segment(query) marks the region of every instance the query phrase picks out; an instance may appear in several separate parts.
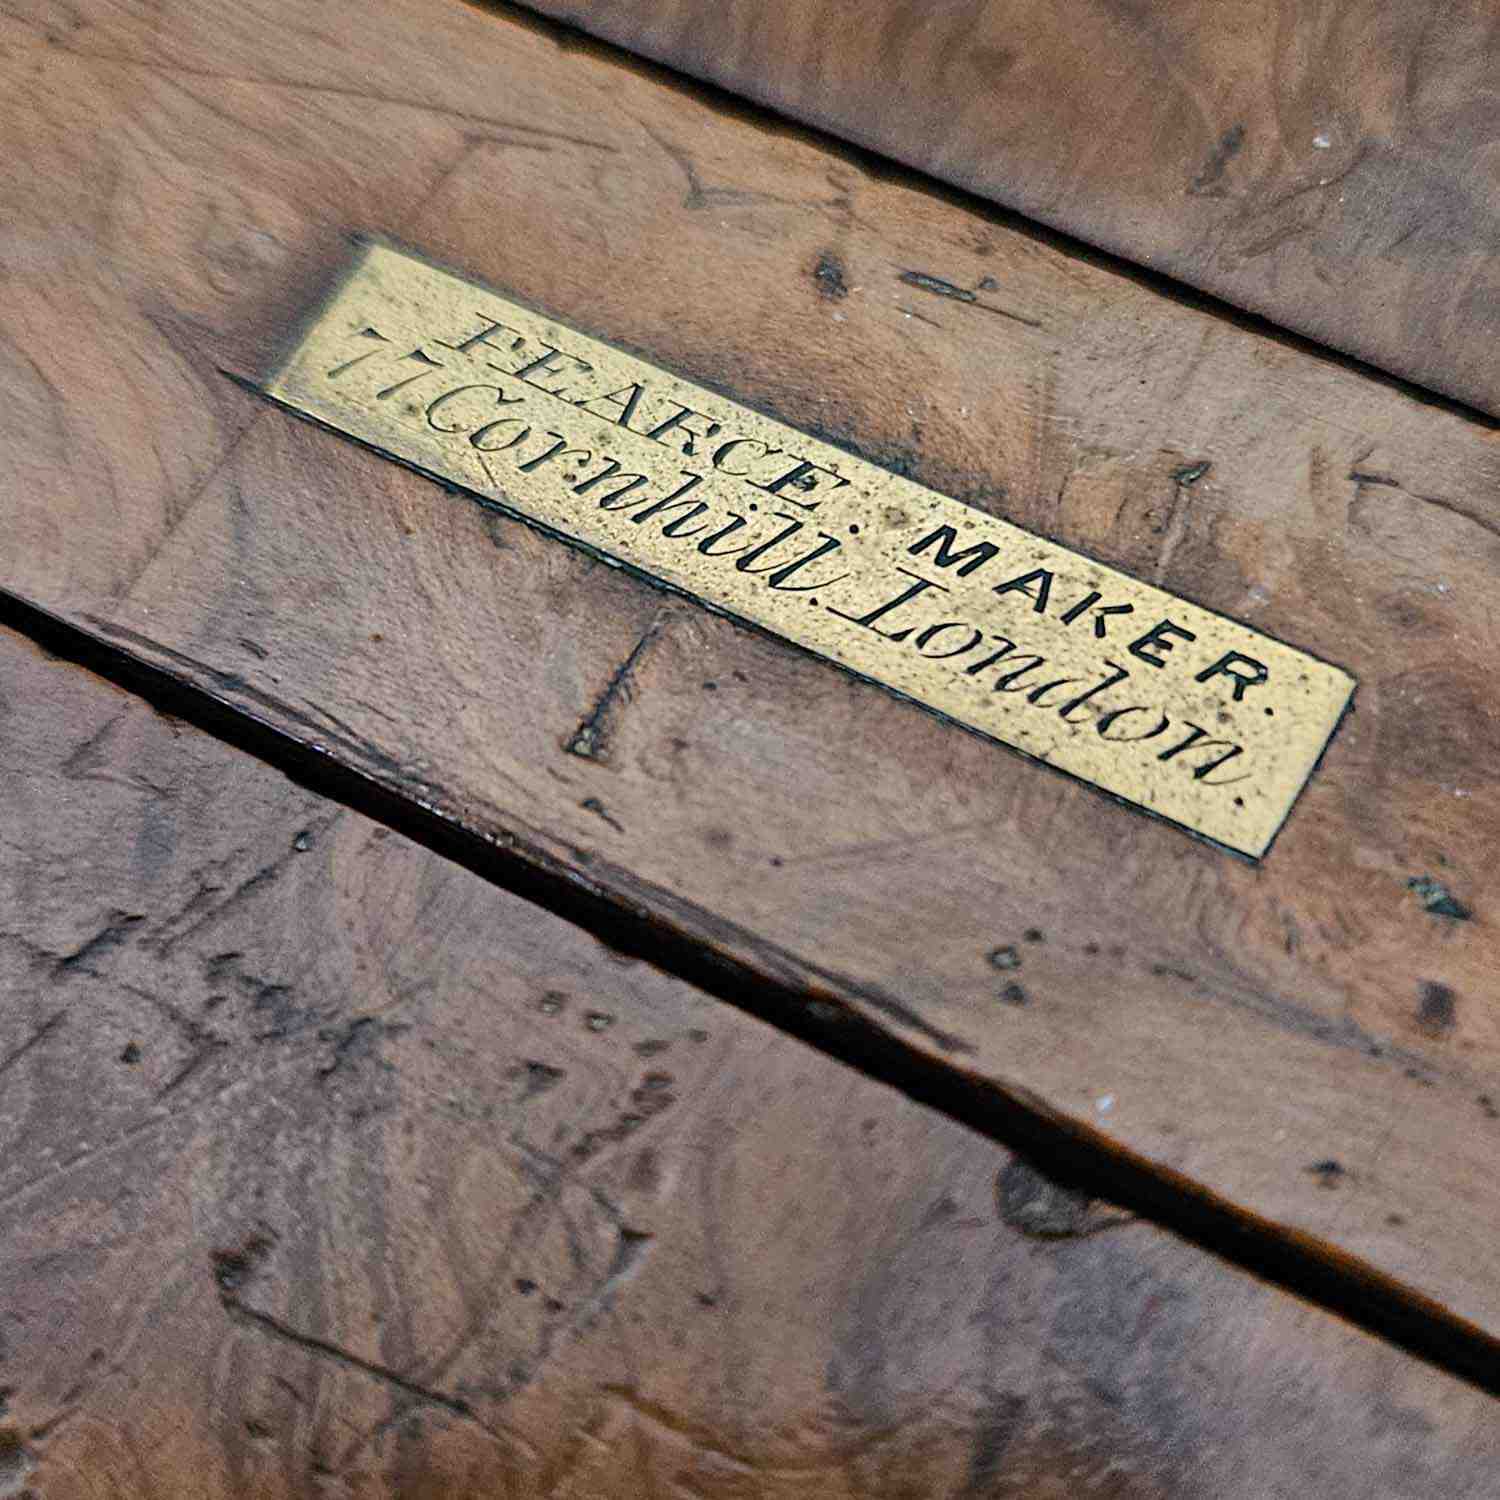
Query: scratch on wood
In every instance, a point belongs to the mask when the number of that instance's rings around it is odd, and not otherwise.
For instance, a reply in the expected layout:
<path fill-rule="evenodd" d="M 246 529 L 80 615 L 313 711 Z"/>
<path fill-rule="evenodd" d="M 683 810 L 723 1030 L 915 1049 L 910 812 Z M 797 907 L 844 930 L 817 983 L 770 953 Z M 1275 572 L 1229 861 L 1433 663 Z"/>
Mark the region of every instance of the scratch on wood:
<path fill-rule="evenodd" d="M 73 952 L 62 957 L 56 963 L 56 972 L 60 974 L 82 967 L 92 960 L 122 945 L 133 930 L 146 919 L 143 914 L 132 914 L 117 910 L 111 912 L 106 925 Z"/>
<path fill-rule="evenodd" d="M 1358 498 L 1367 487 L 1392 490 L 1411 500 L 1434 507 L 1468 521 L 1493 535 L 1500 536 L 1500 521 L 1480 514 L 1463 502 L 1441 496 L 1419 493 L 1410 489 L 1394 476 L 1361 469 L 1357 464 L 1348 471 L 1346 477 L 1354 486 Z"/>
<path fill-rule="evenodd" d="M 564 748 L 570 753 L 585 759 L 607 761 L 618 705 L 629 700 L 633 675 L 642 657 L 663 630 L 670 616 L 664 614 L 659 616 L 648 626 L 625 659 L 613 674 L 591 709 L 567 741 Z"/>
<path fill-rule="evenodd" d="M 206 911 L 188 926 L 175 932 L 168 932 L 152 941 L 158 954 L 166 956 L 184 941 L 195 936 L 206 927 L 219 921 L 229 912 L 254 897 L 264 888 L 277 879 L 299 851 L 293 844 L 280 858 L 262 867 L 246 878 L 220 903 Z M 343 812 L 341 808 L 309 825 L 308 833 L 315 840 L 323 835 L 339 820 Z M 188 908 L 195 909 L 199 903 L 196 895 Z"/>
<path fill-rule="evenodd" d="M 642 121 L 638 121 L 646 132 L 681 171 L 687 183 L 687 191 L 682 201 L 685 209 L 695 211 L 715 206 L 724 206 L 788 202 L 785 198 L 759 191 L 705 186 L 690 154 L 667 139 L 657 131 Z"/>
<path fill-rule="evenodd" d="M 584 1305 L 573 1322 L 571 1331 L 575 1333 L 586 1331 L 611 1306 L 618 1291 L 636 1275 L 644 1260 L 648 1247 L 654 1239 L 654 1234 L 622 1224 L 617 1226 L 618 1237 L 614 1255 L 603 1280 L 594 1294 Z"/>
<path fill-rule="evenodd" d="M 67 1158 L 54 1162 L 0 1194 L 0 1208 L 4 1208 L 40 1185 L 57 1180 L 94 1161 L 103 1158 L 145 1136 L 179 1120 L 181 1114 L 168 1111 L 135 1122 L 106 1142 L 84 1145 Z M 209 1101 L 199 1101 L 192 1108 L 197 1108 Z"/>
<path fill-rule="evenodd" d="M 1172 476 L 1174 489 L 1170 512 L 1163 528 L 1165 535 L 1157 563 L 1153 581 L 1159 584 L 1164 582 L 1176 551 L 1187 533 L 1188 498 L 1185 491 L 1204 476 L 1212 466 L 1209 460 L 1201 460 L 1177 469 Z"/>
<path fill-rule="evenodd" d="M 224 1038 L 215 1037 L 203 1042 L 187 1061 L 156 1093 L 155 1098 L 159 1101 L 170 1095 L 196 1075 L 209 1058 L 227 1049 L 229 1044 Z"/>
<path fill-rule="evenodd" d="M 524 121 L 451 108 L 439 102 L 374 90 L 368 87 L 263 75 L 227 73 L 163 60 L 64 45 L 62 50 L 80 59 L 115 67 L 140 69 L 164 79 L 193 78 L 224 86 L 236 86 L 349 99 L 360 103 L 410 109 L 439 118 L 613 155 L 621 153 L 618 145 L 565 131 L 547 128 Z"/>
<path fill-rule="evenodd" d="M 786 1480 L 807 1479 L 823 1475 L 858 1458 L 875 1453 L 901 1431 L 904 1423 L 891 1427 L 880 1427 L 842 1439 L 825 1451 L 812 1454 L 802 1460 L 769 1458 L 736 1443 L 732 1446 L 722 1434 L 643 1394 L 633 1383 L 609 1383 L 600 1388 L 601 1394 L 615 1401 L 636 1418 L 676 1438 L 718 1466 L 766 1481 L 773 1478 Z"/>
<path fill-rule="evenodd" d="M 1220 137 L 1200 172 L 1190 183 L 1188 189 L 1189 193 L 1200 196 L 1223 197 L 1225 193 L 1222 182 L 1227 166 L 1239 152 L 1245 139 L 1245 130 L 1243 124 L 1235 124 Z"/>
<path fill-rule="evenodd" d="M 1463 503 L 1440 496 L 1422 494 L 1403 490 L 1410 498 L 1468 521 L 1492 535 L 1500 536 L 1500 522 L 1477 514 Z"/>
<path fill-rule="evenodd" d="M 59 768 L 59 773 L 64 779 L 73 780 L 89 779 L 107 760 L 104 752 L 112 737 L 116 728 L 127 716 L 129 710 L 122 710 L 77 746 Z"/>
<path fill-rule="evenodd" d="M 927 273 L 914 270 L 904 270 L 899 273 L 897 279 L 904 284 L 923 290 L 931 294 L 974 306 L 979 309 L 1035 329 L 1042 329 L 1044 325 L 1040 321 L 981 300 L 976 292 Z"/>
<path fill-rule="evenodd" d="M 624 832 L 623 826 L 608 810 L 601 800 L 595 797 L 589 797 L 584 799 L 580 805 L 584 809 L 594 813 L 618 832 Z"/>
<path fill-rule="evenodd" d="M 511 1365 L 509 1383 L 501 1399 L 509 1401 L 531 1386 L 562 1344 L 585 1333 L 610 1309 L 619 1290 L 638 1273 L 654 1235 L 616 1221 L 617 1242 L 611 1262 L 595 1290 L 565 1322 L 544 1326 L 534 1355 Z M 338 1473 L 346 1472 L 362 1452 L 402 1419 L 405 1414 L 399 1399 L 392 1414 L 360 1434 L 335 1466 Z M 553 1164 L 544 1169 L 545 1187 L 533 1202 L 532 1208 L 557 1208 L 566 1171 L 560 1164 Z M 489 1320 L 487 1311 L 434 1366 L 434 1375 L 452 1368 L 475 1334 Z M 463 1412 L 500 1442 L 512 1442 L 511 1436 L 481 1421 L 471 1409 Z M 517 1137 L 511 1143 L 521 1147 L 522 1143 Z M 596 1201 L 605 1202 L 596 1191 Z"/>
<path fill-rule="evenodd" d="M 64 1018 L 64 1012 L 60 1011 L 55 1013 L 38 1027 L 27 1040 L 15 1048 L 0 1061 L 0 1075 L 6 1073 L 43 1041 L 61 1024 Z"/>
<path fill-rule="evenodd" d="M 437 1406 L 462 1417 L 476 1419 L 473 1410 L 467 1402 L 441 1391 L 429 1388 L 397 1371 L 364 1358 L 327 1341 L 295 1330 L 270 1314 L 249 1306 L 230 1292 L 221 1296 L 222 1303 L 232 1317 L 243 1324 L 257 1328 L 295 1346 L 361 1372 L 375 1379 L 392 1386 L 420 1402 Z"/>
<path fill-rule="evenodd" d="M 916 320 L 941 331 L 944 326 L 913 309 L 898 304 L 897 311 L 905 316 Z"/>
<path fill-rule="evenodd" d="M 118 726 L 129 716 L 129 710 L 122 710 L 76 747 L 59 767 L 59 774 L 69 781 L 94 781 L 127 786 L 163 800 L 172 800 L 175 794 L 171 787 L 150 781 L 138 773 L 123 774 L 110 768 L 115 763 L 108 751 Z"/>
<path fill-rule="evenodd" d="M 1388 476 L 1376 473 L 1363 471 L 1352 467 L 1347 476 L 1348 480 L 1358 488 L 1368 485 L 1400 489 L 1400 485 L 1396 480 Z"/>
<path fill-rule="evenodd" d="M 169 508 L 166 523 L 161 535 L 154 540 L 130 571 L 120 590 L 121 597 L 126 597 L 161 554 L 166 545 L 211 488 L 216 480 L 231 464 L 243 443 L 262 416 L 263 412 L 252 412 L 224 449 L 190 488 L 187 494 Z M 175 348 L 175 341 L 168 330 L 152 322 L 168 344 Z"/>

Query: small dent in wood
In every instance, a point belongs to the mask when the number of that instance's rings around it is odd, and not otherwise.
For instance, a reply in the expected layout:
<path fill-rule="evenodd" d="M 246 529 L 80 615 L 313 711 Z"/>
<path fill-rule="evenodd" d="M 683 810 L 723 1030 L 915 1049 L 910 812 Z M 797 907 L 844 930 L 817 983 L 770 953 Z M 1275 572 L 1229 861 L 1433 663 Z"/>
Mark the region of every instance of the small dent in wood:
<path fill-rule="evenodd" d="M 274 1239 L 266 1233 L 258 1232 L 249 1237 L 241 1246 L 212 1252 L 210 1258 L 214 1279 L 225 1297 L 233 1297 L 248 1285 L 274 1247 Z"/>
<path fill-rule="evenodd" d="M 812 274 L 819 296 L 825 300 L 836 301 L 846 298 L 850 290 L 847 283 L 843 264 L 838 256 L 831 251 L 825 249 L 820 254 L 814 266 Z"/>
<path fill-rule="evenodd" d="M 519 1071 L 524 1076 L 524 1085 L 521 1097 L 524 1102 L 549 1091 L 558 1085 L 566 1076 L 565 1070 L 542 1061 L 527 1059 Z"/>
<path fill-rule="evenodd" d="M 1418 1009 L 1416 1018 L 1418 1026 L 1426 1035 L 1438 1039 L 1444 1038 L 1451 1034 L 1456 1024 L 1457 1016 L 1456 995 L 1448 985 L 1434 981 L 1425 981 L 1420 985 Z"/>
<path fill-rule="evenodd" d="M 1406 887 L 1416 895 L 1425 911 L 1432 915 L 1457 921 L 1469 921 L 1473 915 L 1471 909 L 1456 897 L 1443 882 L 1429 875 L 1410 877 L 1406 882 Z"/>
<path fill-rule="evenodd" d="M 1338 1188 L 1347 1176 L 1347 1169 L 1335 1159 L 1329 1158 L 1310 1164 L 1304 1170 L 1316 1178 L 1320 1187 L 1330 1190 Z"/>

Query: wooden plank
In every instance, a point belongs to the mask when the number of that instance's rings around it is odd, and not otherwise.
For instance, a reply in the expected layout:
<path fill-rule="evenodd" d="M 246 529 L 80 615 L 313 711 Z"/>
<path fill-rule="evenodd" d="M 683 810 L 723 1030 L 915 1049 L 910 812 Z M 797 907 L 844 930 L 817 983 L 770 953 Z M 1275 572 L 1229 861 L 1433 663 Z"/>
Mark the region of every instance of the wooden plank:
<path fill-rule="evenodd" d="M 1488 599 L 1497 564 L 1494 441 L 1485 427 L 1160 295 L 900 179 L 872 176 L 830 148 L 488 12 L 394 5 L 335 38 L 264 0 L 252 6 L 85 12 L 67 35 L 8 18 L 3 131 L 29 183 L 5 229 L 12 273 L 0 319 L 7 367 L 4 584 L 493 842 L 497 861 L 542 865 L 814 1005 L 832 1005 L 951 1071 L 956 1089 L 984 1083 L 1060 1126 L 1428 1297 L 1492 1334 L 1500 1329 L 1500 1255 L 1493 1244 L 1496 1071 L 1495 790 L 1500 741 L 1488 666 L 1500 644 Z M 388 234 L 768 412 L 1340 664 L 1361 681 L 1359 700 L 1265 866 L 1247 866 L 725 621 L 685 606 L 260 402 L 218 372 L 257 376 L 345 261 L 352 227 Z M 973 302 L 934 291 L 991 278 Z M 97 163 L 80 191 L 68 163 Z"/>
<path fill-rule="evenodd" d="M 875 0 L 852 26 L 839 0 L 611 0 L 524 0 L 530 7 L 885 154 L 1403 376 L 1500 415 L 1500 378 L 1494 358 L 1500 286 L 1492 249 L 1500 223 L 1500 191 L 1488 162 L 1495 69 L 1492 7 L 1480 0 L 1440 7 L 1364 0 L 1328 6 L 1276 0 L 1255 6 L 1207 6 L 1183 0 L 1129 6 L 1099 0 L 1059 13 L 1023 0 Z"/>
<path fill-rule="evenodd" d="M 1313 1487 L 1326 1500 L 1489 1495 L 1500 1449 L 1491 1399 L 1148 1225 L 1068 1195 L 991 1143 L 638 962 L 108 685 L 4 632 L 0 648 L 0 787 L 7 810 L 1 878 L 0 1300 L 5 1308 L 0 1483 L 58 1500 L 97 1496 L 599 1496 L 969 1496 L 1268 1497 Z"/>
<path fill-rule="evenodd" d="M 309 418 L 714 611 L 783 639 L 964 726 L 1240 854 L 1264 856 L 1349 708 L 1356 683 L 1336 666 L 787 427 L 391 246 L 366 242 L 264 392 L 294 414 Z"/>

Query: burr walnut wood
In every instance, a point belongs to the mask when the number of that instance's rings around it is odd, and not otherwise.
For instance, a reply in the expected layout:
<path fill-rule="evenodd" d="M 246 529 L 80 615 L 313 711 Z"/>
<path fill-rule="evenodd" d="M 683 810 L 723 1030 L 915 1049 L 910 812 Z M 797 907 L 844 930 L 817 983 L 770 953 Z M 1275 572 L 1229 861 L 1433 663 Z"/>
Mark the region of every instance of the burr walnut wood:
<path fill-rule="evenodd" d="M 0 1084 L 0 1491 L 62 1500 L 313 1496 L 613 1500 L 939 1496 L 1174 1500 L 1314 1491 L 1325 1500 L 1490 1495 L 1500 1449 L 1490 1398 L 1142 1223 L 1065 1193 L 991 1143 L 592 938 L 8 633 L 0 633 Z"/>
<path fill-rule="evenodd" d="M 1500 729 L 1495 708 L 1496 457 L 1491 429 L 1037 241 L 980 208 L 510 14 L 397 0 L 347 21 L 285 0 L 65 8 L 13 0 L 0 22 L 2 517 L 1 583 L 492 841 L 497 859 L 544 864 L 587 891 L 834 1013 L 855 1015 L 965 1084 L 981 1081 L 1064 1129 L 1294 1235 L 1313 1252 L 1426 1297 L 1492 1335 L 1500 1331 L 1496 878 Z M 381 232 L 779 417 L 1338 663 L 1361 682 L 1356 703 L 1265 865 L 1237 861 L 768 640 L 676 601 L 270 406 L 222 373 L 256 379 L 346 261 L 350 230 Z"/>
<path fill-rule="evenodd" d="M 1409 378 L 1500 415 L 1500 373 L 1493 352 L 1500 329 L 1500 277 L 1493 251 L 1500 225 L 1500 181 L 1495 164 L 1500 66 L 1494 7 L 1481 0 L 1435 5 L 1368 0 L 1265 0 L 1243 5 L 1189 0 L 1080 0 L 1063 8 L 1014 0 L 874 0 L 854 10 L 833 0 L 526 0 L 532 7 L 898 159 Z"/>

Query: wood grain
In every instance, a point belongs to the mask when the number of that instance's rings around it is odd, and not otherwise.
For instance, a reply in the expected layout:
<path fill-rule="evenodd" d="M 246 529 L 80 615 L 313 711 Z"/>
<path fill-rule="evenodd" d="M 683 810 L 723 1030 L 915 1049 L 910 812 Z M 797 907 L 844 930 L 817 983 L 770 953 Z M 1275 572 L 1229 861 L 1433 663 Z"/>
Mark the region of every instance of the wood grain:
<path fill-rule="evenodd" d="M 498 859 L 538 863 L 818 1005 L 832 1005 L 1074 1133 L 1226 1201 L 1500 1334 L 1500 1254 L 1494 1245 L 1497 1037 L 1495 617 L 1488 604 L 1500 551 L 1492 431 L 1011 230 L 989 214 L 531 25 L 485 11 L 392 4 L 346 28 L 260 3 L 78 10 L 67 27 L 24 5 L 4 18 L 7 293 L 0 314 L 7 384 L 1 582 L 492 841 Z M 803 657 L 659 594 L 261 403 L 219 372 L 255 377 L 344 261 L 354 228 L 389 234 L 745 401 L 1331 659 L 1360 679 L 1357 705 L 1265 866 L 1238 863 Z"/>
<path fill-rule="evenodd" d="M 1290 0 L 1211 6 L 1192 0 L 1085 0 L 1062 11 L 1017 0 L 881 0 L 862 7 L 857 25 L 837 0 L 607 0 L 526 0 L 533 8 L 897 159 L 1401 375 L 1500 415 L 1500 376 L 1494 359 L 1500 280 L 1492 251 L 1499 229 L 1500 62 L 1494 8 L 1482 0 L 1436 5 Z"/>
<path fill-rule="evenodd" d="M 633 960 L 89 675 L 0 633 L 0 842 L 0 1203 L 0 1488 L 55 1500 L 306 1496 L 830 1497 L 1269 1497 L 1312 1487 L 1328 1498 L 1490 1495 L 1500 1441 L 1489 1398 L 1139 1222 L 1071 1195 L 982 1138 Z"/>

